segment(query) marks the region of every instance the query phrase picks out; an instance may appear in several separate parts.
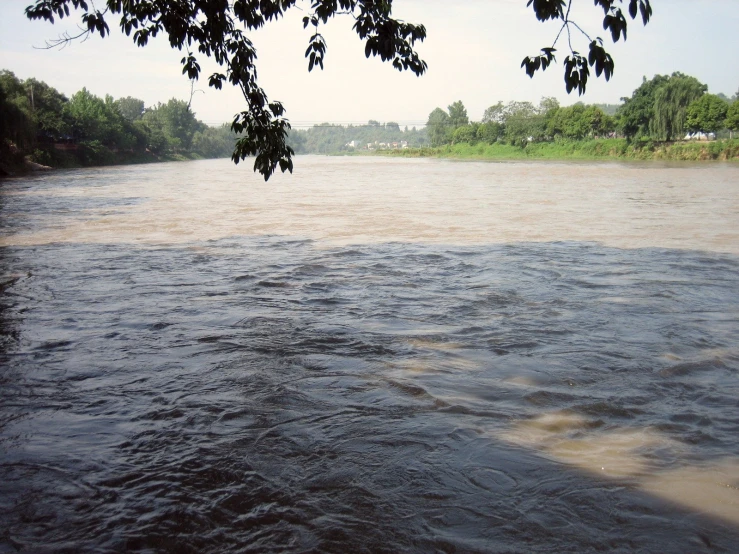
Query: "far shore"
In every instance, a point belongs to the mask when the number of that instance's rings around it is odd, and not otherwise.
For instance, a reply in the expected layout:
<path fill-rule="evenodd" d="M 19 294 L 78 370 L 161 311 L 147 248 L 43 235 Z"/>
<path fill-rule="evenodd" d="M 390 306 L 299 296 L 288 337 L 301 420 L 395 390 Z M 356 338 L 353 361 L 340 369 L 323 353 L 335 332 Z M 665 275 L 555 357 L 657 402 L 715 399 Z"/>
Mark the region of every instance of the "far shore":
<path fill-rule="evenodd" d="M 630 142 L 625 139 L 595 139 L 583 141 L 571 141 L 531 143 L 522 148 L 517 146 L 500 143 L 491 144 L 483 143 L 472 144 L 464 143 L 434 147 L 364 151 L 355 153 L 359 155 L 368 155 L 415 158 L 426 157 L 479 160 L 602 160 L 606 159 L 633 160 L 715 161 L 739 161 L 739 138 L 725 140 L 705 141 L 679 141 L 666 143 L 644 142 Z"/>
<path fill-rule="evenodd" d="M 377 150 L 341 151 L 330 155 L 337 155 L 418 158 L 437 158 L 462 160 L 561 161 L 571 160 L 592 161 L 596 160 L 669 161 L 720 161 L 739 162 L 739 138 L 725 140 L 705 141 L 683 141 L 666 143 L 630 142 L 624 139 L 595 139 L 584 141 L 573 141 L 530 143 L 523 148 L 501 143 L 490 144 L 484 143 L 471 144 L 463 143 L 433 147 Z M 35 163 L 27 157 L 22 157 L 0 164 L 0 178 L 19 176 L 40 171 L 109 165 L 126 165 L 204 159 L 194 154 L 171 154 L 157 156 L 147 153 L 136 155 L 118 155 L 105 164 L 86 164 L 68 156 L 51 166 Z M 316 153 L 306 152 L 301 154 L 311 155 Z"/>

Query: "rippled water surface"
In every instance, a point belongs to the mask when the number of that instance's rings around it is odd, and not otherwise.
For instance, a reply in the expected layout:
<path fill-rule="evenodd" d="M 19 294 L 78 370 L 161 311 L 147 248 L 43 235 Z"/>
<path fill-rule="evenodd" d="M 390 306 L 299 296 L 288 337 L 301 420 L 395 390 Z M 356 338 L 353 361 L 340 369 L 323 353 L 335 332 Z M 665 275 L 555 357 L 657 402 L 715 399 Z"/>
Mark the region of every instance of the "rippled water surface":
<path fill-rule="evenodd" d="M 735 165 L 495 164 L 418 160 L 298 157 L 296 174 L 265 183 L 226 160 L 57 172 L 0 182 L 0 552 L 401 552 L 736 552 L 739 541 L 739 168 Z"/>

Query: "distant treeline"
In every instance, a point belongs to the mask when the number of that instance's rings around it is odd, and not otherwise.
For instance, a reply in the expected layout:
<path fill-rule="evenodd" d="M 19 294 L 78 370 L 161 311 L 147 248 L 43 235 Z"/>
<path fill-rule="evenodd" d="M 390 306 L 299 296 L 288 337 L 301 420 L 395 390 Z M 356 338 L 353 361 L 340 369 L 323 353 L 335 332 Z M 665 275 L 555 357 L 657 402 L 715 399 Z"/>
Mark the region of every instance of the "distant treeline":
<path fill-rule="evenodd" d="M 621 138 L 638 150 L 643 147 L 648 151 L 657 144 L 689 138 L 728 138 L 739 129 L 739 90 L 731 99 L 723 94 L 707 94 L 707 86 L 693 77 L 677 72 L 670 75 L 658 75 L 650 80 L 645 78 L 640 86 L 620 104 L 575 104 L 563 108 L 555 98 L 543 98 L 538 105 L 529 102 L 513 101 L 506 104 L 499 102 L 486 109 L 480 122 L 470 121 L 465 107 L 461 101 L 454 102 L 447 109 L 437 108 L 432 111 L 424 128 L 401 129 L 396 122 L 381 123 L 370 119 L 367 125 L 345 126 L 323 123 L 308 129 L 291 131 L 289 142 L 297 153 L 336 153 L 358 151 L 411 150 L 452 145 L 500 144 L 526 148 L 534 143 L 583 141 L 606 138 Z M 554 149 L 563 152 L 568 149 Z"/>
<path fill-rule="evenodd" d="M 346 126 L 323 123 L 304 130 L 292 129 L 287 140 L 296 153 L 334 153 L 358 151 L 420 150 L 430 146 L 436 148 L 458 145 L 505 145 L 526 149 L 537 143 L 584 141 L 603 138 L 625 138 L 629 147 L 653 149 L 655 144 L 684 140 L 688 135 L 716 138 L 728 137 L 739 130 L 739 92 L 730 98 L 723 94 L 708 94 L 706 86 L 693 77 L 678 73 L 643 80 L 642 84 L 620 104 L 576 104 L 563 108 L 555 98 L 543 98 L 538 105 L 527 102 L 496 103 L 488 108 L 479 122 L 470 121 L 462 101 L 432 111 L 424 128 L 400 128 L 399 123 L 370 120 L 366 125 Z M 187 102 L 175 99 L 147 107 L 142 100 L 130 97 L 115 99 L 109 95 L 101 99 L 83 88 L 70 98 L 43 82 L 32 79 L 20 80 L 11 72 L 2 69 L 0 73 L 0 172 L 22 164 L 24 159 L 55 167 L 102 165 L 162 159 L 231 157 L 237 137 L 227 124 L 215 129 L 198 120 Z"/>
<path fill-rule="evenodd" d="M 307 153 L 330 154 L 347 151 L 416 148 L 428 145 L 428 136 L 425 129 L 418 130 L 414 127 L 410 129 L 406 126 L 402 131 L 398 123 L 392 122 L 381 123 L 375 120 L 369 120 L 367 125 L 355 125 L 344 126 L 327 123 L 322 123 L 305 130 L 291 130 L 289 137 L 289 143 L 297 153 Z"/>
<path fill-rule="evenodd" d="M 147 108 L 142 100 L 130 97 L 115 99 L 108 94 L 104 99 L 94 95 L 84 88 L 68 98 L 51 86 L 32 78 L 24 80 L 18 79 L 11 71 L 3 70 L 0 74 L 0 161 L 9 166 L 27 156 L 36 163 L 58 167 L 102 165 L 161 158 L 196 157 L 229 157 L 232 153 L 236 138 L 227 125 L 217 128 L 210 127 L 197 119 L 186 101 L 174 99 Z"/>
<path fill-rule="evenodd" d="M 481 122 L 471 122 L 462 101 L 453 102 L 446 111 L 438 107 L 430 113 L 426 127 L 432 148 L 456 144 L 501 143 L 525 148 L 532 143 L 581 140 L 600 138 L 624 138 L 631 142 L 645 144 L 683 140 L 691 135 L 716 138 L 728 137 L 739 129 L 739 92 L 730 98 L 723 94 L 707 94 L 707 86 L 693 77 L 677 72 L 669 76 L 659 75 L 650 80 L 644 79 L 642 84 L 618 106 L 577 104 L 563 108 L 555 98 L 544 98 L 537 106 L 529 102 L 500 102 L 486 109 Z"/>

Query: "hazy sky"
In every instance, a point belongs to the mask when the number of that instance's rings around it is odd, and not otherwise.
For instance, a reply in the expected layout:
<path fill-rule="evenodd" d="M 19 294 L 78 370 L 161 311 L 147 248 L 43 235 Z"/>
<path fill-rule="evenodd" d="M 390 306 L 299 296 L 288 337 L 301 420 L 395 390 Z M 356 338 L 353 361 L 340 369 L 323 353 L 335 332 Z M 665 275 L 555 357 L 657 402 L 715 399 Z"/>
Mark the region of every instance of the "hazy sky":
<path fill-rule="evenodd" d="M 328 44 L 325 70 L 308 73 L 304 54 L 311 31 L 302 29 L 302 11 L 294 9 L 287 18 L 250 35 L 258 50 L 259 81 L 272 100 L 284 101 L 289 119 L 297 128 L 325 121 L 336 123 L 362 123 L 370 119 L 398 122 L 402 125 L 423 125 L 432 110 L 462 99 L 471 118 L 479 121 L 485 108 L 499 101 L 526 100 L 537 102 L 543 96 L 556 96 L 564 105 L 578 101 L 615 103 L 635 90 L 644 76 L 682 71 L 708 84 L 710 91 L 731 95 L 739 89 L 739 0 L 652 0 L 655 16 L 645 29 L 638 20 L 630 24 L 628 41 L 606 47 L 616 60 L 615 74 L 609 83 L 593 76 L 584 97 L 565 94 L 562 71 L 565 43 L 560 41 L 559 63 L 531 80 L 519 66 L 523 57 L 551 44 L 559 28 L 555 22 L 539 23 L 524 0 L 394 0 L 394 16 L 412 22 L 426 24 L 429 38 L 417 48 L 430 67 L 423 77 L 397 71 L 375 58 L 365 59 L 363 45 L 351 29 L 354 20 L 341 15 L 322 29 Z M 108 18 L 113 35 L 104 39 L 98 37 L 57 50 L 35 49 L 66 30 L 75 31 L 78 18 L 50 23 L 26 20 L 23 10 L 32 0 L 0 0 L 0 68 L 12 70 L 19 78 L 35 77 L 70 95 L 83 87 L 98 95 L 131 96 L 143 99 L 148 105 L 174 97 L 188 99 L 191 84 L 181 73 L 181 52 L 171 50 L 164 36 L 156 39 L 145 48 L 138 48 L 118 30 L 116 18 Z M 210 125 L 228 121 L 244 107 L 244 101 L 236 89 L 217 91 L 207 87 L 207 79 L 201 80 L 192 105 L 198 117 Z M 602 11 L 593 7 L 592 0 L 574 0 L 573 15 L 589 33 L 602 36 Z M 573 35 L 575 48 L 587 53 L 587 41 Z M 216 68 L 202 61 L 204 76 Z"/>

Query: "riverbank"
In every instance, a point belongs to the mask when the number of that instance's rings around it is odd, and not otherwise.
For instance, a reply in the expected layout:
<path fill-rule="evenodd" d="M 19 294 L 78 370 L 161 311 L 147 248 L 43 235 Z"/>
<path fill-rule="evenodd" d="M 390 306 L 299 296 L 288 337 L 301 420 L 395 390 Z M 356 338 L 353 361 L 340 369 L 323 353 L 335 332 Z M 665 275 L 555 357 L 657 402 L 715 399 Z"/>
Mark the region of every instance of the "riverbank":
<path fill-rule="evenodd" d="M 711 141 L 691 141 L 668 143 L 655 143 L 650 141 L 641 143 L 630 142 L 625 139 L 594 139 L 585 141 L 571 141 L 531 143 L 524 148 L 500 143 L 490 144 L 482 143 L 474 144 L 462 143 L 437 147 L 373 151 L 372 155 L 399 157 L 429 157 L 483 160 L 517 160 L 521 159 L 565 160 L 569 159 L 582 160 L 614 159 L 647 160 L 706 161 L 714 160 L 731 161 L 739 160 L 739 139 Z"/>
<path fill-rule="evenodd" d="M 134 165 L 152 163 L 206 159 L 197 153 L 176 153 L 156 154 L 149 152 L 115 152 L 104 147 L 100 149 L 81 148 L 74 151 L 52 150 L 36 150 L 32 155 L 11 154 L 0 157 L 0 178 L 26 175 L 41 170 L 67 169 L 121 165 Z"/>

